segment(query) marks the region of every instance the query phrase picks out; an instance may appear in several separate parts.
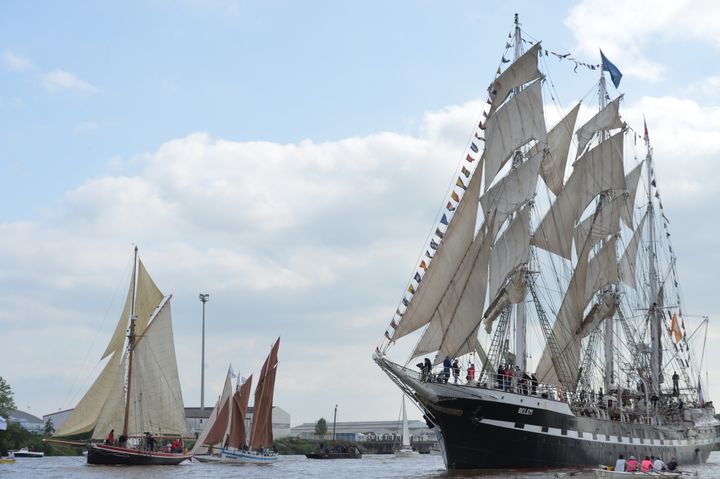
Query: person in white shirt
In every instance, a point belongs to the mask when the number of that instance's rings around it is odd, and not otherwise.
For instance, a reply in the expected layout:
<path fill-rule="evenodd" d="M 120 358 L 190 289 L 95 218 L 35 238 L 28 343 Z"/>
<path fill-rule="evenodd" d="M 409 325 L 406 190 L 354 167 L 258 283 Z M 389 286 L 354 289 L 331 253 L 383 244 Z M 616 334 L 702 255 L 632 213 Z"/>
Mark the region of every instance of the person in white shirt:
<path fill-rule="evenodd" d="M 667 471 L 667 466 L 658 456 L 653 463 L 653 470 L 656 471 Z"/>
<path fill-rule="evenodd" d="M 615 466 L 614 470 L 616 471 L 625 472 L 626 467 L 625 469 L 626 462 L 623 455 L 621 453 L 615 464 Z"/>

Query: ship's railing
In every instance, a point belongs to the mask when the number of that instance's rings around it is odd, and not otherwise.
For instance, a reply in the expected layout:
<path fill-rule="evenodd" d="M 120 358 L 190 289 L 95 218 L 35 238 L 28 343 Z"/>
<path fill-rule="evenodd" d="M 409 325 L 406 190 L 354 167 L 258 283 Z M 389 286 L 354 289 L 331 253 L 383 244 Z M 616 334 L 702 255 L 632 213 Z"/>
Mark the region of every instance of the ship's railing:
<path fill-rule="evenodd" d="M 527 374 L 510 376 L 503 374 L 485 373 L 480 381 L 470 378 L 465 374 L 454 375 L 452 369 L 448 372 L 441 368 L 437 368 L 427 371 L 418 364 L 418 371 L 403 367 L 403 372 L 421 382 L 438 383 L 444 383 L 450 385 L 462 385 L 504 391 L 519 394 L 539 397 L 564 402 L 568 402 L 568 396 L 562 386 L 545 384 L 539 382 Z"/>

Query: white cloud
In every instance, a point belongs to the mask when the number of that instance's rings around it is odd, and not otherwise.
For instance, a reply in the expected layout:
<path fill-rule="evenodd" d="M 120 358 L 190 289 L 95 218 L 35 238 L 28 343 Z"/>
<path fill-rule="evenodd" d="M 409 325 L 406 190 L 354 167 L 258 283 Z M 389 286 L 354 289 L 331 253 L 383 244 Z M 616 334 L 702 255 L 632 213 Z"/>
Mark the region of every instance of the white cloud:
<path fill-rule="evenodd" d="M 48 91 L 53 92 L 64 90 L 76 91 L 86 93 L 95 93 L 99 90 L 95 86 L 79 78 L 74 74 L 57 68 L 56 70 L 43 74 L 43 83 Z"/>
<path fill-rule="evenodd" d="M 31 70 L 35 68 L 33 62 L 26 58 L 20 56 L 8 51 L 3 53 L 3 60 L 7 68 L 13 71 L 18 72 L 26 71 Z"/>
<path fill-rule="evenodd" d="M 584 53 L 597 55 L 599 46 L 614 63 L 623 65 L 622 70 L 624 74 L 651 80 L 658 80 L 664 71 L 664 66 L 646 57 L 646 46 L 655 41 L 661 44 L 676 40 L 699 40 L 720 48 L 720 38 L 717 34 L 717 26 L 720 22 L 720 3 L 713 0 L 659 0 L 651 3 L 641 0 L 585 0 L 572 8 L 565 22 L 573 32 L 580 48 Z"/>
<path fill-rule="evenodd" d="M 49 374 L 32 361 L 15 365 L 8 377 L 21 404 L 35 396 L 34 413 L 72 406 L 78 397 L 68 394 L 68 378 L 79 369 L 88 375 L 103 349 L 121 307 L 129 270 L 131 243 L 139 244 L 144 262 L 162 290 L 173 295 L 174 329 L 185 403 L 193 406 L 199 397 L 199 292 L 209 292 L 206 384 L 206 398 L 217 395 L 229 361 L 244 375 L 258 367 L 275 335 L 282 335 L 277 404 L 291 411 L 293 423 L 316 420 L 340 402 L 346 420 L 392 419 L 397 412 L 387 410 L 400 396 L 369 358 L 389 321 L 433 222 L 462 157 L 469 131 L 477 120 L 478 101 L 424 114 L 419 138 L 390 132 L 317 144 L 309 140 L 288 144 L 227 141 L 200 132 L 164 143 L 155 150 L 129 159 L 112 158 L 108 174 L 88 180 L 67 193 L 47 221 L 0 223 L 0 302 L 6 306 L 0 314 L 0 328 L 12 338 L 1 357 L 33 357 L 46 364 L 50 359 L 39 354 L 28 355 L 26 336 L 36 329 L 35 343 L 61 360 L 62 374 Z M 684 217 L 691 218 L 700 205 L 720 196 L 714 160 L 719 154 L 720 109 L 685 99 L 648 97 L 624 106 L 623 117 L 637 127 L 645 113 L 653 140 L 662 193 L 677 209 L 672 226 L 684 228 Z M 694 302 L 704 280 L 701 274 L 713 258 L 688 255 L 681 257 L 683 272 L 691 272 L 690 309 L 703 312 L 704 305 Z M 692 251 L 700 230 L 695 230 L 690 246 L 680 244 L 677 251 Z M 321 384 L 329 404 L 317 400 L 317 384 Z M 364 394 L 367 384 L 373 384 L 373 395 Z M 80 339 L 89 349 L 76 350 Z M 88 365 L 78 366 L 86 356 Z"/>

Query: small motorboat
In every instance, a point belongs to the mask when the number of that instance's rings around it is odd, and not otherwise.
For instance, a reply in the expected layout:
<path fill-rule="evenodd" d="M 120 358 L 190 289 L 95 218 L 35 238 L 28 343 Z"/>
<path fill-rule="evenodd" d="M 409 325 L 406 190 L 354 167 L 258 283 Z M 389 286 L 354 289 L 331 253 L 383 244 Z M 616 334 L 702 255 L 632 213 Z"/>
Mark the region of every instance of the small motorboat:
<path fill-rule="evenodd" d="M 8 451 L 16 458 L 40 458 L 44 457 L 44 452 L 38 451 L 31 451 L 26 447 L 19 450 L 12 451 Z"/>

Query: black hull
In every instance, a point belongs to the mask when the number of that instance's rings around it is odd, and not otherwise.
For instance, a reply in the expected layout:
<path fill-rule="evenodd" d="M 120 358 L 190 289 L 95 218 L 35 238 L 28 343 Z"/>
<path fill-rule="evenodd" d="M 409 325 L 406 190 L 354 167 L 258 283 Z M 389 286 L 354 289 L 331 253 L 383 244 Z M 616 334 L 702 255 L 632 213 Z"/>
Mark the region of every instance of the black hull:
<path fill-rule="evenodd" d="M 379 363 L 388 374 L 423 410 L 428 425 L 436 427 L 441 444 L 446 467 L 450 469 L 538 469 L 595 467 L 599 464 L 613 464 L 620 454 L 641 458 L 647 455 L 660 457 L 667 461 L 674 456 L 680 464 L 693 464 L 705 462 L 720 436 L 718 422 L 713 416 L 715 410 L 695 408 L 686 412 L 694 414 L 694 421 L 675 422 L 664 426 L 628 420 L 622 421 L 575 415 L 565 402 L 537 396 L 469 386 L 421 382 L 403 372 L 402 368 L 380 359 Z"/>
<path fill-rule="evenodd" d="M 309 454 L 306 454 L 306 458 L 311 459 L 358 459 L 362 458 L 362 454 L 350 453 L 313 453 Z"/>
<path fill-rule="evenodd" d="M 98 444 L 90 444 L 88 448 L 87 463 L 95 465 L 177 465 L 185 460 L 191 458 L 189 454 L 153 452 Z"/>
<path fill-rule="evenodd" d="M 660 427 L 637 423 L 629 423 L 585 417 L 575 417 L 537 408 L 523 407 L 525 414 L 518 414 L 518 405 L 492 401 L 455 399 L 440 402 L 425 409 L 440 432 L 446 466 L 450 469 L 491 469 L 520 468 L 535 469 L 581 467 L 595 467 L 599 464 L 613 464 L 619 455 L 656 456 L 669 460 L 673 456 L 683 465 L 705 462 L 713 448 L 716 436 L 714 428 L 693 429 L 694 440 L 688 439 L 691 430 L 680 427 Z"/>

